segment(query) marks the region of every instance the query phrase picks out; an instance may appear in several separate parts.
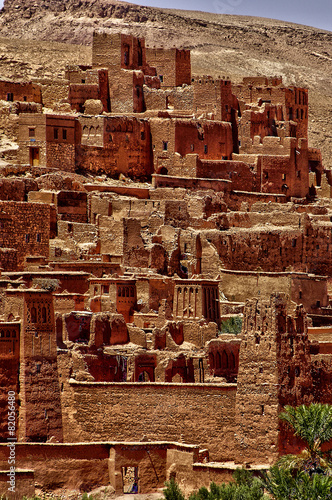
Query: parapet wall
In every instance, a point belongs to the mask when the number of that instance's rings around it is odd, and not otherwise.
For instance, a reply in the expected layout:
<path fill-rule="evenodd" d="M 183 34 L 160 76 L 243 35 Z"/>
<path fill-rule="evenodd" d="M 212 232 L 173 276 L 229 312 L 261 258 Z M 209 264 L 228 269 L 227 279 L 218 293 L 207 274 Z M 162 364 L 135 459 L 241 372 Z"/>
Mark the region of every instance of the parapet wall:
<path fill-rule="evenodd" d="M 145 437 L 152 440 L 182 440 L 187 443 L 196 444 L 209 449 L 212 460 L 232 460 L 234 432 L 236 385 L 198 384 L 136 383 L 127 383 L 79 382 L 71 381 L 67 390 L 62 392 L 64 440 L 68 442 L 97 441 L 109 439 L 116 440 L 137 441 Z"/>

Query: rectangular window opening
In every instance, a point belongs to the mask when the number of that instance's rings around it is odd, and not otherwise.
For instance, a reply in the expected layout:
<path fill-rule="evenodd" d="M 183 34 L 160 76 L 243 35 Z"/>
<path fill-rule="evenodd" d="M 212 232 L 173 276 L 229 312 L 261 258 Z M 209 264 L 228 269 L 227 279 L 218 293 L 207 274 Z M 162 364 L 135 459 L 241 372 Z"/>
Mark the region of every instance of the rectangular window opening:
<path fill-rule="evenodd" d="M 131 466 L 127 467 L 122 467 L 123 494 L 137 494 L 138 492 L 138 467 L 134 467 Z"/>

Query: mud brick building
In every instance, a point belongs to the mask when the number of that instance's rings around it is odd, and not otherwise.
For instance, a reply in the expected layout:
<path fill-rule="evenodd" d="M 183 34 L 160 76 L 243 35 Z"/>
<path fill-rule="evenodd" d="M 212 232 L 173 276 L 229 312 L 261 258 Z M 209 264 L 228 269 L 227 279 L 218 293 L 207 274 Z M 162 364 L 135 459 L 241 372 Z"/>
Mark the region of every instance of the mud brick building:
<path fill-rule="evenodd" d="M 229 479 L 235 466 L 249 464 L 254 471 L 269 467 L 282 453 L 300 450 L 302 445 L 278 425 L 278 414 L 286 404 L 295 405 L 315 401 L 331 403 L 332 351 L 332 212 L 330 196 L 332 175 L 324 164 L 321 153 L 308 144 L 308 91 L 296 86 L 286 87 L 280 77 L 249 77 L 235 85 L 227 78 L 192 75 L 189 49 L 145 47 L 145 41 L 130 34 L 94 32 L 90 66 L 69 67 L 63 80 L 41 81 L 39 86 L 2 81 L 2 108 L 15 117 L 0 116 L 12 141 L 17 141 L 18 150 L 7 157 L 0 185 L 0 388 L 0 442 L 7 443 L 5 420 L 7 388 L 16 392 L 17 416 L 17 468 L 21 491 L 32 496 L 35 482 L 50 490 L 75 487 L 84 491 L 110 483 L 120 495 L 137 483 L 140 494 L 152 492 L 172 476 L 183 485 L 188 494 L 202 485 Z M 222 333 L 226 320 L 242 321 L 242 331 Z M 7 470 L 5 445 L 0 444 L 0 469 Z M 0 493 L 5 482 L 0 471 Z"/>
<path fill-rule="evenodd" d="M 156 69 L 156 73 L 160 81 L 160 88 L 170 88 L 185 85 L 191 85 L 191 68 L 190 51 L 185 49 L 169 48 L 171 49 L 157 48 L 150 48 L 150 47 L 146 49 L 146 57 L 148 64 Z"/>
<path fill-rule="evenodd" d="M 0 235 L 1 247 L 15 250 L 16 255 L 15 259 L 16 261 L 17 269 L 23 270 L 24 260 L 25 256 L 30 255 L 41 255 L 48 258 L 49 254 L 49 245 L 51 218 L 51 207 L 47 205 L 23 202 L 0 202 Z M 4 259 L 1 265 L 7 270 L 14 271 L 12 267 L 4 255 Z M 8 263 L 8 268 L 6 269 L 6 263 Z"/>
<path fill-rule="evenodd" d="M 41 103 L 42 101 L 41 89 L 38 84 L 34 84 L 30 82 L 21 82 L 23 83 L 8 81 L 0 80 L 0 99 L 9 102 L 17 101 L 28 102 Z"/>
<path fill-rule="evenodd" d="M 20 121 L 19 136 L 20 152 L 20 160 L 22 164 L 27 164 L 31 166 L 39 166 L 66 171 L 75 171 L 75 120 L 73 117 L 64 115 L 37 115 L 21 116 Z"/>

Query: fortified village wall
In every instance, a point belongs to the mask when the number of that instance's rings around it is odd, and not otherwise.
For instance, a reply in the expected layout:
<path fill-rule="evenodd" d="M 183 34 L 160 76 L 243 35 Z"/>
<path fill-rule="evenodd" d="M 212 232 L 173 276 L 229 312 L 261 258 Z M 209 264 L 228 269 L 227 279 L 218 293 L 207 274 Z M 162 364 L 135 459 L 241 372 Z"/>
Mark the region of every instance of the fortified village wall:
<path fill-rule="evenodd" d="M 0 121 L 7 136 L 18 145 L 2 153 L 0 187 L 0 493 L 7 493 L 8 453 L 8 391 L 15 391 L 16 419 L 16 494 L 34 496 L 35 487 L 50 491 L 58 488 L 87 490 L 110 483 L 118 494 L 136 486 L 140 493 L 155 491 L 173 476 L 187 493 L 208 482 L 228 480 L 236 466 L 245 465 L 255 471 L 269 467 L 281 454 L 300 450 L 302 445 L 279 424 L 278 415 L 285 405 L 315 402 L 331 403 L 332 351 L 331 262 L 332 238 L 331 172 L 318 150 L 308 144 L 308 89 L 284 86 L 280 77 L 248 77 L 235 86 L 229 79 L 192 75 L 189 49 L 145 47 L 145 40 L 123 33 L 93 33 L 92 66 L 68 67 L 63 81 L 0 82 Z M 242 319 L 241 333 L 224 332 L 224 321 Z"/>

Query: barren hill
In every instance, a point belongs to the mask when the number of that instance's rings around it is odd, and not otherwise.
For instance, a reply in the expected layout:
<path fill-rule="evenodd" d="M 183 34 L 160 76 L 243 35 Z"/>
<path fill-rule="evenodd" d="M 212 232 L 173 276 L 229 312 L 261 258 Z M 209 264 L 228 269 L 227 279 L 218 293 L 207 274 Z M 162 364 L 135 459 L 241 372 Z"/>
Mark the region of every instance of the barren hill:
<path fill-rule="evenodd" d="M 37 0 L 33 2 L 26 0 L 6 0 L 0 15 L 0 77 L 23 79 L 46 76 L 62 76 L 66 64 L 89 63 L 91 56 L 90 46 L 94 29 L 103 29 L 109 31 L 120 30 L 145 37 L 148 45 L 181 46 L 191 48 L 193 74 L 229 75 L 236 82 L 245 75 L 282 75 L 285 83 L 308 87 L 310 92 L 310 109 L 309 132 L 311 145 L 322 149 L 325 167 L 332 167 L 332 33 L 314 28 L 270 19 L 143 7 L 113 0 Z"/>

